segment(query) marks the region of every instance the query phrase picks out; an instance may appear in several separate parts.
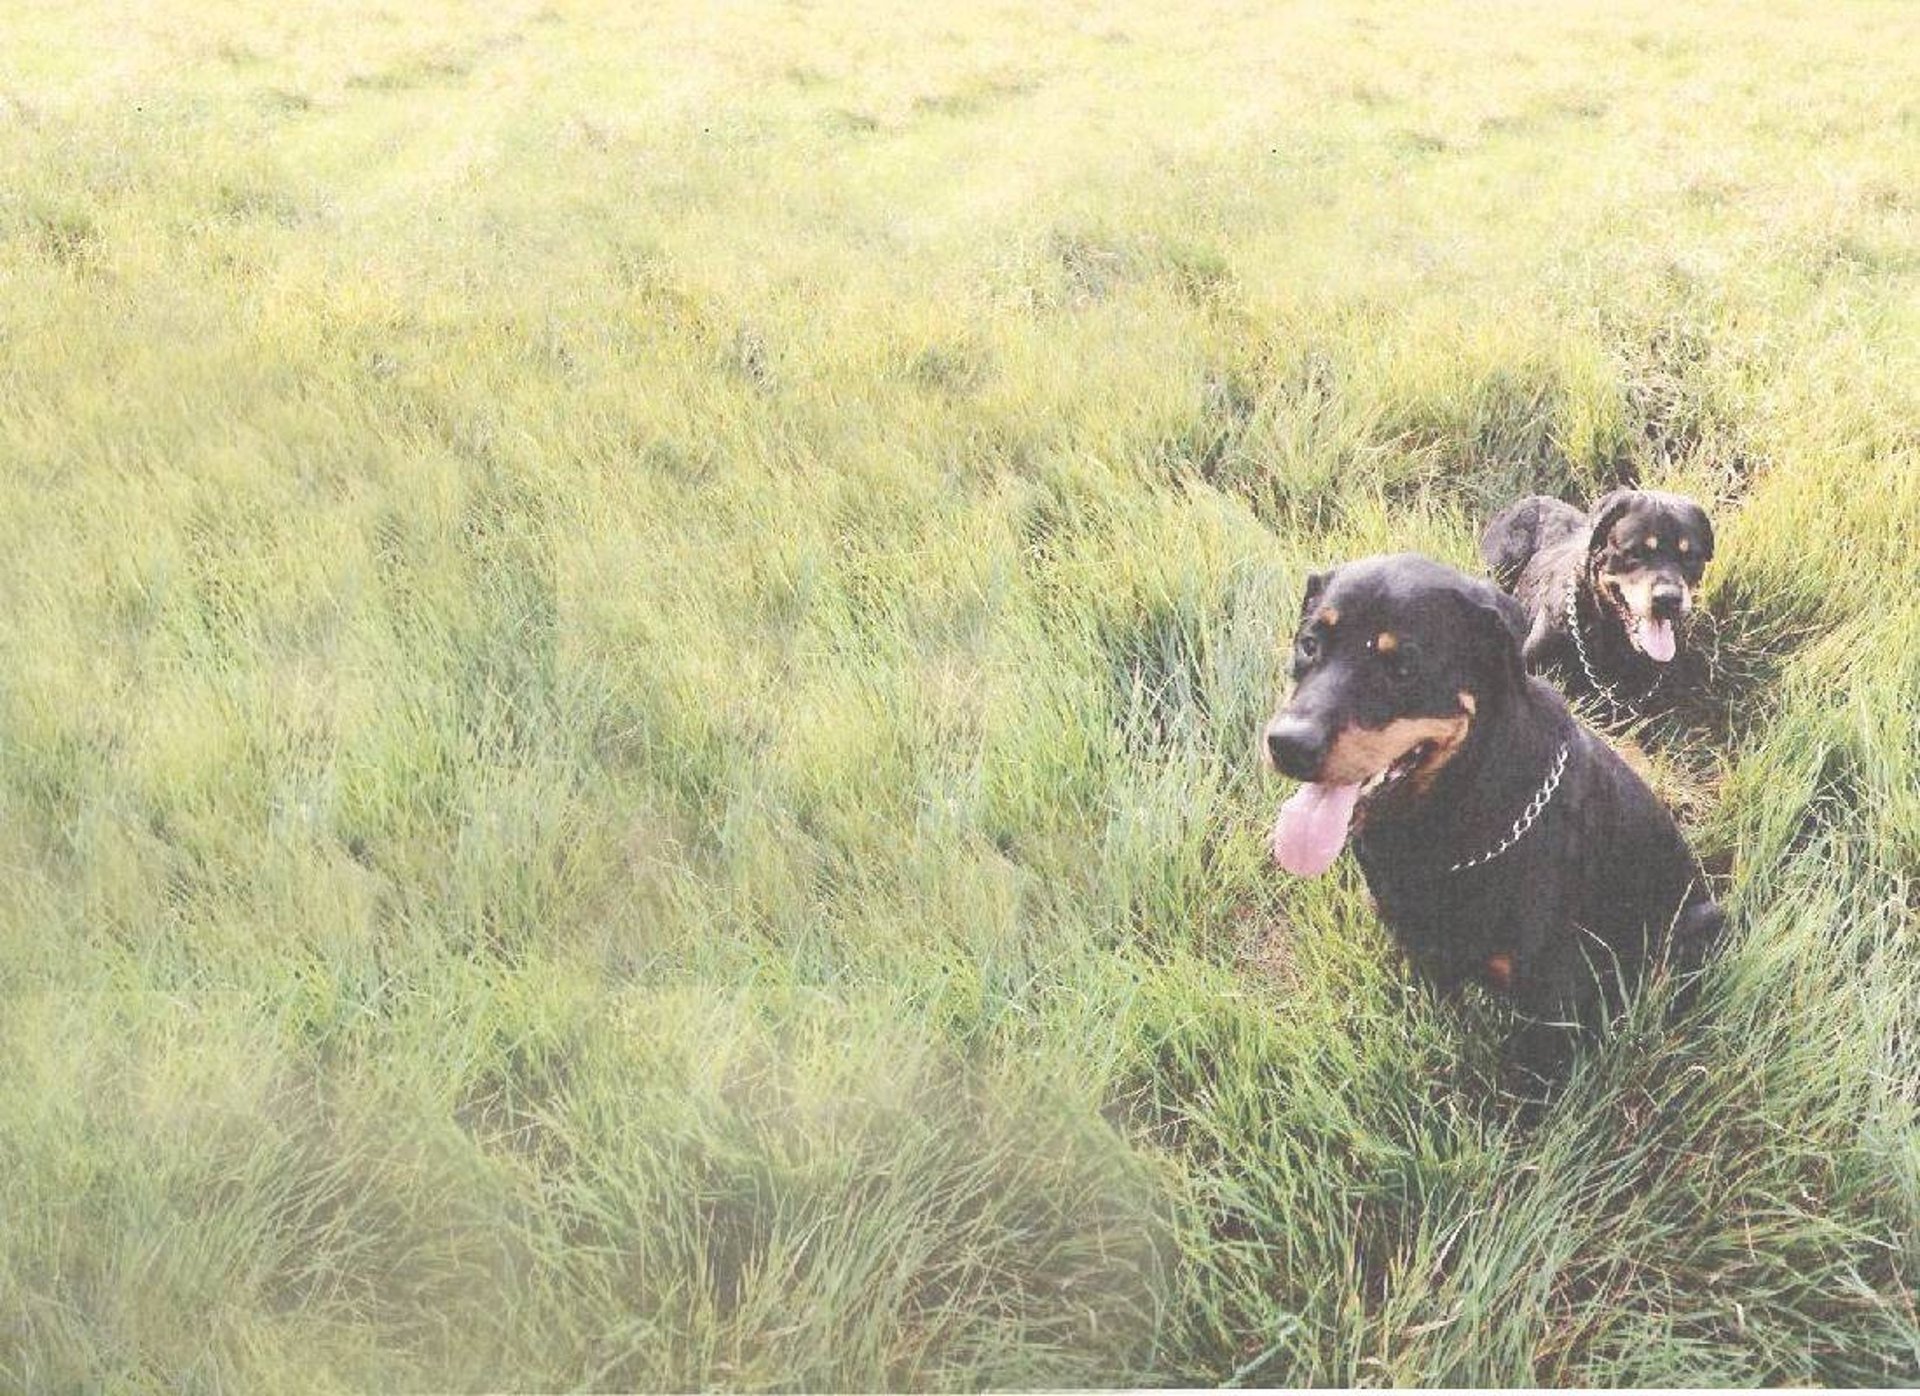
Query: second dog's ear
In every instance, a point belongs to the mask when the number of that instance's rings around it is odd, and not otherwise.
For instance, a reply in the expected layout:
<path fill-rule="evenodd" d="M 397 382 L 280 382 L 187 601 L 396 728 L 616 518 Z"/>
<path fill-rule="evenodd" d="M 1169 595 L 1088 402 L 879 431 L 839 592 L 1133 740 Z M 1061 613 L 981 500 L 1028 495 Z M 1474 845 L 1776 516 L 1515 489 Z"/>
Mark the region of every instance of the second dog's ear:
<path fill-rule="evenodd" d="M 1714 534 L 1710 519 L 1703 508 L 1691 500 L 1686 500 L 1682 514 L 1687 526 L 1692 530 L 1700 545 L 1699 559 L 1703 564 L 1714 557 Z"/>
<path fill-rule="evenodd" d="M 1617 489 L 1603 496 L 1595 505 L 1589 516 L 1588 554 L 1592 554 L 1604 547 L 1612 526 L 1631 504 L 1637 491 L 1630 489 Z"/>
<path fill-rule="evenodd" d="M 1300 623 L 1304 626 L 1318 599 L 1333 576 L 1333 568 L 1323 572 L 1308 571 L 1299 617 Z"/>

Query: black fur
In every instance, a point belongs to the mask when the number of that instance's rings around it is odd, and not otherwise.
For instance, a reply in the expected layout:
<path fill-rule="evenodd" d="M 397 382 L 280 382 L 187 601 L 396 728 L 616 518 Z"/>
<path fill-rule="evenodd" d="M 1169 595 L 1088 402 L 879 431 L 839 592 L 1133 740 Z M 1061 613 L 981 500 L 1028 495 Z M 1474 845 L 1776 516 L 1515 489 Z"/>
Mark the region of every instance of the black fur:
<path fill-rule="evenodd" d="M 1679 623 L 1692 601 L 1715 545 L 1711 522 L 1699 504 L 1682 496 L 1657 491 L 1616 490 L 1601 498 L 1587 514 L 1557 499 L 1537 495 L 1517 501 L 1494 518 L 1481 538 L 1480 554 L 1496 582 L 1519 599 L 1528 618 L 1523 654 L 1530 672 L 1555 671 L 1570 694 L 1595 694 L 1630 712 L 1656 705 L 1650 699 L 1672 700 L 1676 685 L 1692 681 L 1689 665 L 1658 664 L 1637 649 L 1623 620 L 1619 584 L 1637 582 L 1681 596 L 1681 615 L 1675 617 L 1680 660 L 1685 657 L 1685 629 Z M 1572 589 L 1587 663 L 1581 663 L 1567 619 L 1568 588 Z M 1657 537 L 1662 545 L 1649 553 L 1636 545 Z M 1597 691 L 1587 675 L 1589 667 L 1605 688 Z"/>
<path fill-rule="evenodd" d="M 1378 730 L 1399 719 L 1441 718 L 1473 709 L 1467 734 L 1424 790 L 1405 780 L 1362 808 L 1352 846 L 1385 922 L 1423 976 L 1444 991 L 1478 979 L 1509 995 L 1535 1024 L 1519 1046 L 1526 1063 L 1546 1075 L 1561 1061 L 1568 1035 L 1553 1024 L 1591 1025 L 1621 1006 L 1621 990 L 1661 955 L 1681 969 L 1697 968 L 1720 934 L 1724 919 L 1673 819 L 1645 784 L 1607 745 L 1578 724 L 1553 688 L 1524 672 L 1520 648 L 1527 618 L 1513 598 L 1480 580 L 1416 555 L 1404 554 L 1351 562 L 1315 580 L 1296 645 L 1293 695 L 1268 730 L 1274 763 L 1301 780 L 1320 776 L 1328 745 L 1342 729 Z M 1570 748 L 1559 786 L 1535 823 L 1503 854 L 1480 866 L 1449 872 L 1449 866 L 1498 845 L 1539 790 L 1564 743 Z M 1377 636 L 1392 633 L 1394 665 L 1382 662 Z M 1492 973 L 1497 957 L 1508 960 L 1507 974 Z"/>

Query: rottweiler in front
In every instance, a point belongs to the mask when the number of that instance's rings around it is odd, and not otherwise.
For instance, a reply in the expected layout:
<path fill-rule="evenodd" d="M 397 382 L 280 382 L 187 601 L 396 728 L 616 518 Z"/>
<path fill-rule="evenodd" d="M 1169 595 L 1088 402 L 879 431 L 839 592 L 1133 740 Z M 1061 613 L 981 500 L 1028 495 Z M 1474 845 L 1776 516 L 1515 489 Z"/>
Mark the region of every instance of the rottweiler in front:
<path fill-rule="evenodd" d="M 1442 991 L 1476 980 L 1511 999 L 1528 1024 L 1514 1050 L 1522 1065 L 1551 1078 L 1564 1063 L 1572 1028 L 1595 1025 L 1620 1007 L 1624 991 L 1656 957 L 1683 971 L 1699 966 L 1725 923 L 1675 822 L 1649 789 L 1608 746 L 1581 727 L 1551 687 L 1527 675 L 1522 655 L 1528 616 L 1512 595 L 1417 554 L 1365 558 L 1309 577 L 1292 656 L 1293 693 L 1264 730 L 1265 756 L 1278 771 L 1305 782 L 1283 807 L 1270 841 L 1275 859 L 1288 870 L 1308 877 L 1328 870 L 1349 838 L 1383 918 L 1418 970 Z"/>

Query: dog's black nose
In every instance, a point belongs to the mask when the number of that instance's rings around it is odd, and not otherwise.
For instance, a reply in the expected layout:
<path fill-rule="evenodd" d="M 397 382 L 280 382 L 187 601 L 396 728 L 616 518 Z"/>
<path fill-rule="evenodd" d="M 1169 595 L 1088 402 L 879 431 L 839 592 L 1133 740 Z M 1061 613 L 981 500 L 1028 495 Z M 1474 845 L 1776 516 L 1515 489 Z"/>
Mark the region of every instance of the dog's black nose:
<path fill-rule="evenodd" d="M 1266 742 L 1268 753 L 1274 764 L 1282 772 L 1297 779 L 1310 780 L 1316 776 L 1325 759 L 1329 745 L 1327 735 L 1318 724 L 1298 717 L 1284 716 L 1275 720 L 1267 729 Z"/>
<path fill-rule="evenodd" d="M 1651 594 L 1651 608 L 1656 619 L 1673 620 L 1679 618 L 1683 610 L 1685 594 L 1680 587 L 1668 585 L 1662 586 L 1656 585 Z"/>

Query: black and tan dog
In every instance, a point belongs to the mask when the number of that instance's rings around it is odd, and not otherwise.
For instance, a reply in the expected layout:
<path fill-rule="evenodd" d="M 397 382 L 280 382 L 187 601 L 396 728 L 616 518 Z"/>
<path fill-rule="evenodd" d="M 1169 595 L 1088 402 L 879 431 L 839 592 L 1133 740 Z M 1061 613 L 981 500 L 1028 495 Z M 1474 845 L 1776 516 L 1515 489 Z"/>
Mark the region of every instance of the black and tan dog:
<path fill-rule="evenodd" d="M 1626 710 L 1639 709 L 1660 689 L 1681 646 L 1683 624 L 1714 548 L 1713 528 L 1703 508 L 1688 498 L 1658 491 L 1617 490 L 1604 496 L 1588 514 L 1545 495 L 1523 498 L 1497 515 L 1481 538 L 1481 556 L 1497 582 L 1516 596 L 1528 615 L 1523 654 L 1531 672 L 1553 666 L 1563 675 L 1569 693 L 1591 692 Z"/>
<path fill-rule="evenodd" d="M 1701 963 L 1724 923 L 1669 812 L 1609 747 L 1578 724 L 1554 689 L 1525 673 L 1521 648 L 1528 621 L 1518 602 L 1492 585 L 1415 554 L 1367 558 L 1309 578 L 1293 655 L 1291 696 L 1263 732 L 1267 759 L 1280 771 L 1306 783 L 1283 807 L 1270 842 L 1279 864 L 1300 876 L 1324 873 L 1350 839 L 1383 918 L 1418 970 L 1443 990 L 1477 980 L 1508 996 L 1533 1024 L 1519 1048 L 1528 1064 L 1549 1075 L 1567 1047 L 1566 1025 L 1593 1023 L 1623 1002 L 1619 992 L 1658 956 L 1688 971 Z"/>

